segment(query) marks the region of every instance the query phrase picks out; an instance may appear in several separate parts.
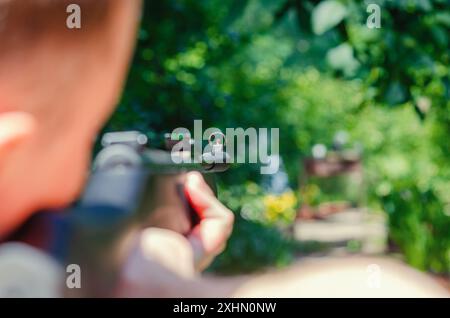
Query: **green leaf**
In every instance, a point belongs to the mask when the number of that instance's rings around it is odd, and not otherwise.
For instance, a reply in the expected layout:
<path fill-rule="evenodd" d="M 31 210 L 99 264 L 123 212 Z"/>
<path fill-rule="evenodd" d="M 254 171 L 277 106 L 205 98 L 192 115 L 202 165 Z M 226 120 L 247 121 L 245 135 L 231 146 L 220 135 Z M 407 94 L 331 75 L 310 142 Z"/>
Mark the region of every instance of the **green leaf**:
<path fill-rule="evenodd" d="M 333 69 L 337 70 L 341 70 L 345 75 L 349 76 L 354 75 L 355 71 L 356 71 L 360 64 L 353 56 L 353 49 L 348 43 L 344 43 L 328 51 L 326 57 L 327 62 Z"/>
<path fill-rule="evenodd" d="M 406 100 L 406 89 L 400 82 L 396 81 L 395 81 L 391 83 L 390 83 L 385 94 L 385 101 L 390 105 L 397 105 L 405 102 Z"/>
<path fill-rule="evenodd" d="M 440 12 L 435 15 L 435 20 L 436 22 L 444 25 L 448 27 L 450 27 L 450 12 Z"/>
<path fill-rule="evenodd" d="M 345 6 L 337 1 L 331 0 L 327 0 L 318 4 L 314 9 L 312 15 L 312 29 L 315 34 L 320 35 L 324 33 L 332 28 L 338 24 L 345 18 L 347 14 L 347 10 Z"/>

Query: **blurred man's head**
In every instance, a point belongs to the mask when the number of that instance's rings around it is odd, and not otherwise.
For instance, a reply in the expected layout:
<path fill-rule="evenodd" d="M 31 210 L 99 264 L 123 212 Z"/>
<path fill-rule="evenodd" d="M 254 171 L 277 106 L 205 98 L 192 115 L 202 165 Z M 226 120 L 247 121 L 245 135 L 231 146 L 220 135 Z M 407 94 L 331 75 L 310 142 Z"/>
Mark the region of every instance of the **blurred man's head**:
<path fill-rule="evenodd" d="M 0 237 L 24 220 L 35 210 L 66 205 L 75 198 L 81 189 L 89 162 L 91 146 L 96 134 L 113 109 L 120 94 L 132 51 L 140 8 L 140 0 L 0 0 Z M 81 29 L 69 29 L 65 21 L 71 15 L 65 11 L 70 3 L 77 3 L 81 9 Z"/>

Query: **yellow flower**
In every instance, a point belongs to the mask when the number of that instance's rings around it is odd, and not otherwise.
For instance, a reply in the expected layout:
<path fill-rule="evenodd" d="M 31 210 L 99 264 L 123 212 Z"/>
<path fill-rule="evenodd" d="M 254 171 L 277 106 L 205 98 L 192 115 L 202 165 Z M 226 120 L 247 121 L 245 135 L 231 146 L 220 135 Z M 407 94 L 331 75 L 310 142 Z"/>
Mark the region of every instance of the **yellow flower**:
<path fill-rule="evenodd" d="M 280 195 L 276 195 L 270 194 L 265 196 L 263 199 L 264 206 L 266 207 L 266 218 L 269 222 L 273 222 L 283 220 L 292 220 L 295 216 L 295 207 L 297 203 L 297 199 L 295 195 L 292 191 L 288 191 Z"/>

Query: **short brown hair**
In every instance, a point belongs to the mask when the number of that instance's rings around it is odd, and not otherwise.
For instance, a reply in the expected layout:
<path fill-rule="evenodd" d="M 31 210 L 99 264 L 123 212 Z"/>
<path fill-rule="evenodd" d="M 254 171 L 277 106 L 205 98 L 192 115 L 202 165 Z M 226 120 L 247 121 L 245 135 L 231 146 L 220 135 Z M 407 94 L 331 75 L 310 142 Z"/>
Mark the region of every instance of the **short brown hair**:
<path fill-rule="evenodd" d="M 0 55 L 20 49 L 27 50 L 39 44 L 43 39 L 47 39 L 51 37 L 56 40 L 66 43 L 72 39 L 79 39 L 82 37 L 90 36 L 103 30 L 107 27 L 107 21 L 116 5 L 122 1 L 135 1 L 133 0 L 0 0 L 0 42 L 1 44 Z M 81 10 L 81 17 L 82 25 L 80 29 L 69 29 L 66 23 L 68 16 L 67 9 L 70 4 L 76 4 L 80 6 Z"/>

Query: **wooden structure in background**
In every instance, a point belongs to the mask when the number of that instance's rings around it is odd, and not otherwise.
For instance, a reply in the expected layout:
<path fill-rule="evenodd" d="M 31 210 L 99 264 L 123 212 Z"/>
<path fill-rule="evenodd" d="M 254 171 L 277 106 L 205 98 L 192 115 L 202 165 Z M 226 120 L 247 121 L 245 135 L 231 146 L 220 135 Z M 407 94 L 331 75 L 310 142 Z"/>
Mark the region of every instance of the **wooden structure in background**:
<path fill-rule="evenodd" d="M 362 161 L 360 156 L 356 154 L 343 152 L 341 153 L 334 153 L 329 155 L 324 158 L 318 158 L 308 157 L 302 160 L 303 172 L 299 185 L 302 189 L 308 182 L 308 179 L 312 177 L 327 178 L 343 175 L 351 175 L 362 183 L 363 175 Z M 322 218 L 334 213 L 344 210 L 350 206 L 350 203 L 340 202 L 334 203 L 327 203 L 315 208 L 305 205 L 301 206 L 297 217 L 306 219 L 317 218 Z"/>

